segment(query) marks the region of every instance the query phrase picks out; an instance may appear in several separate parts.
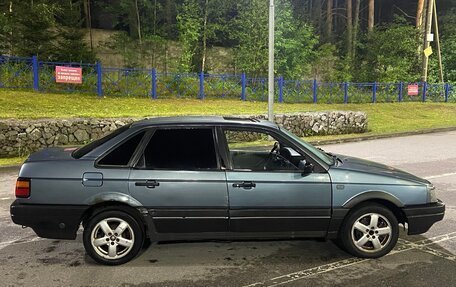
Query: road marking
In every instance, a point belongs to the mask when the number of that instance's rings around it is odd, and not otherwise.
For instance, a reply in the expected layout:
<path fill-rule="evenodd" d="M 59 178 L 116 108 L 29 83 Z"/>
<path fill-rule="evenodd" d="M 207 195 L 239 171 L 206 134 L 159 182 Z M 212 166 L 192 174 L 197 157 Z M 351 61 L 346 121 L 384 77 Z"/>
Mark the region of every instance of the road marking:
<path fill-rule="evenodd" d="M 35 241 L 44 240 L 44 238 L 36 237 L 34 237 L 30 239 L 26 238 L 17 239 L 9 241 L 4 242 L 0 242 L 0 250 L 1 250 L 9 246 L 12 246 L 20 244 L 33 242 Z"/>
<path fill-rule="evenodd" d="M 371 260 L 371 259 L 350 258 L 311 268 L 288 274 L 279 276 L 262 282 L 253 283 L 245 286 L 246 287 L 272 287 L 286 284 L 295 281 L 319 274 L 328 272 L 342 268 L 348 267 L 353 265 Z M 452 232 L 447 234 L 441 235 L 415 242 L 411 242 L 403 239 L 397 241 L 401 244 L 385 256 L 387 256 L 400 253 L 414 249 L 420 249 L 432 244 L 442 242 L 456 238 L 456 232 Z"/>
<path fill-rule="evenodd" d="M 452 172 L 454 173 L 446 173 L 438 175 L 429 176 L 425 177 L 424 178 L 428 180 L 431 179 L 443 177 L 449 176 L 456 175 L 456 172 Z"/>
<path fill-rule="evenodd" d="M 14 198 L 6 197 L 2 197 L 4 198 L 0 198 L 0 200 L 10 200 Z"/>

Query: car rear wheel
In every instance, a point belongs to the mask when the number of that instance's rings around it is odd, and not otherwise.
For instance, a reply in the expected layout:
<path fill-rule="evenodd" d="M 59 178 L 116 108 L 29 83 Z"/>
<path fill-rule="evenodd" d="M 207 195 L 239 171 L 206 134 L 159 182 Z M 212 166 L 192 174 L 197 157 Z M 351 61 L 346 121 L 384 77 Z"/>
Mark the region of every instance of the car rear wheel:
<path fill-rule="evenodd" d="M 89 256 L 99 263 L 109 265 L 117 265 L 125 263 L 134 258 L 139 252 L 142 246 L 144 239 L 144 235 L 142 227 L 135 218 L 125 212 L 112 210 L 100 213 L 90 219 L 84 229 L 83 240 L 84 246 Z"/>
<path fill-rule="evenodd" d="M 340 240 L 344 248 L 353 255 L 364 258 L 377 258 L 383 256 L 391 251 L 397 243 L 399 232 L 398 222 L 392 211 L 381 205 L 372 203 L 359 207 L 349 214 L 345 221 L 340 233 Z"/>

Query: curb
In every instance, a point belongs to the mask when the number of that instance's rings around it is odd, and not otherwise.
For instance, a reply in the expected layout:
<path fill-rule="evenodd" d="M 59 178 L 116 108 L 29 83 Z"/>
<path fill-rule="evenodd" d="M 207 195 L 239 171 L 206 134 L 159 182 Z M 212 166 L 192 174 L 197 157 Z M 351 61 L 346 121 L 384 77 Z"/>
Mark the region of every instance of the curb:
<path fill-rule="evenodd" d="M 363 141 L 381 139 L 417 135 L 435 133 L 445 132 L 452 131 L 456 131 L 456 127 L 448 127 L 446 128 L 439 128 L 423 130 L 405 132 L 385 134 L 378 135 L 374 135 L 355 137 L 340 139 L 329 140 L 313 141 L 308 141 L 310 144 L 319 146 L 324 145 L 337 144 Z M 0 169 L 17 168 L 21 166 L 21 164 L 16 165 L 7 165 L 1 166 L 0 164 Z"/>
<path fill-rule="evenodd" d="M 364 141 L 371 140 L 382 139 L 387 138 L 400 137 L 416 135 L 435 133 L 445 132 L 452 131 L 456 131 L 456 127 L 448 127 L 446 128 L 440 128 L 421 130 L 405 132 L 394 133 L 375 135 L 362 136 L 358 137 L 354 137 L 339 139 L 330 140 L 312 141 L 307 142 L 313 145 L 325 145 L 345 143 Z"/>

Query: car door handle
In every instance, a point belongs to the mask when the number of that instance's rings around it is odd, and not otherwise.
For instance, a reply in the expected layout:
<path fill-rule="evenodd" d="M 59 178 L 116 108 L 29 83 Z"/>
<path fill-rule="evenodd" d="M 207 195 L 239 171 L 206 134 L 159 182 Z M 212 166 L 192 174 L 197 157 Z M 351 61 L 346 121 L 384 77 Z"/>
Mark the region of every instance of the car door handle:
<path fill-rule="evenodd" d="M 160 183 L 155 180 L 147 180 L 145 181 L 135 182 L 135 186 L 143 186 L 149 188 L 154 188 L 160 185 Z"/>
<path fill-rule="evenodd" d="M 248 182 L 245 181 L 241 183 L 233 183 L 232 185 L 234 188 L 238 188 L 251 189 L 256 187 L 256 184 L 255 183 L 250 181 Z"/>

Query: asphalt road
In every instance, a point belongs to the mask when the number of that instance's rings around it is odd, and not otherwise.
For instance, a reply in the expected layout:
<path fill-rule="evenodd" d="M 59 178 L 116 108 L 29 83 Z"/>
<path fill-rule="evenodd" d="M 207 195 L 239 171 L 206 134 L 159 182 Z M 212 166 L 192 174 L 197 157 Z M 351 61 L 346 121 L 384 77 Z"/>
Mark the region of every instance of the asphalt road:
<path fill-rule="evenodd" d="M 437 195 L 448 205 L 444 220 L 433 226 L 429 232 L 416 236 L 406 236 L 403 231 L 397 247 L 388 255 L 378 260 L 362 260 L 349 256 L 331 242 L 308 240 L 280 241 L 215 242 L 155 244 L 144 250 L 138 258 L 127 264 L 115 267 L 99 266 L 85 255 L 80 234 L 76 241 L 50 240 L 37 238 L 32 231 L 13 224 L 9 217 L 9 206 L 13 200 L 14 184 L 18 168 L 0 169 L 0 286 L 213 286 L 427 286 L 456 286 L 456 132 L 439 133 L 326 146 L 322 148 L 333 152 L 366 158 L 395 166 L 431 180 L 437 188 Z"/>

